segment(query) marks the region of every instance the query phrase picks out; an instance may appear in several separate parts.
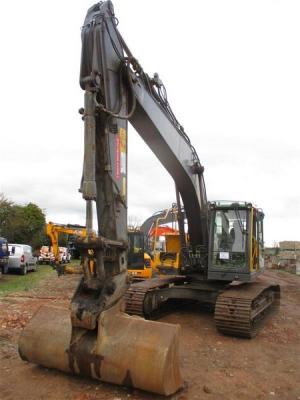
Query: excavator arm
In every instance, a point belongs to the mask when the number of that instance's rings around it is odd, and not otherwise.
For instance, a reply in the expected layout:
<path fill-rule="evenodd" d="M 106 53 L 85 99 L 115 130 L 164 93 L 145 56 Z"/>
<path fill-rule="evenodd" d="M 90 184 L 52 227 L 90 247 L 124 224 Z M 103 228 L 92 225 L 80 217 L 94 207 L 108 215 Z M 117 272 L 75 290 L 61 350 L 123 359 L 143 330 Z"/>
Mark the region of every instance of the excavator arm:
<path fill-rule="evenodd" d="M 189 243 L 188 255 L 192 254 L 187 266 L 197 270 L 206 266 L 208 241 L 207 201 L 203 173 L 204 169 L 195 150 L 186 134 L 174 115 L 168 102 L 165 87 L 156 73 L 152 79 L 147 75 L 129 49 L 117 28 L 117 23 L 111 1 L 97 3 L 89 9 L 82 30 L 82 50 L 80 83 L 86 97 L 93 98 L 92 113 L 95 117 L 96 132 L 98 126 L 106 131 L 106 140 L 107 151 L 101 151 L 109 154 L 109 171 L 94 173 L 94 187 L 100 187 L 100 181 L 105 181 L 105 176 L 116 191 L 114 197 L 117 204 L 118 194 L 124 200 L 124 204 L 115 205 L 123 210 L 117 216 L 113 210 L 113 202 L 110 203 L 110 215 L 108 209 L 104 210 L 100 195 L 97 200 L 99 232 L 103 231 L 104 235 L 117 233 L 125 235 L 127 220 L 122 205 L 126 206 L 127 164 L 126 138 L 127 121 L 129 121 L 173 178 L 178 192 L 182 199 L 188 223 Z M 87 145 L 84 171 L 87 175 L 88 166 L 98 164 Z M 105 221 L 105 213 L 115 224 L 115 232 L 104 231 L 101 219 Z M 102 184 L 98 194 L 103 196 L 109 187 Z M 95 197 L 83 190 L 83 196 L 88 202 Z M 89 187 L 84 173 L 83 188 Z M 90 111 L 83 111 L 90 115 Z"/>

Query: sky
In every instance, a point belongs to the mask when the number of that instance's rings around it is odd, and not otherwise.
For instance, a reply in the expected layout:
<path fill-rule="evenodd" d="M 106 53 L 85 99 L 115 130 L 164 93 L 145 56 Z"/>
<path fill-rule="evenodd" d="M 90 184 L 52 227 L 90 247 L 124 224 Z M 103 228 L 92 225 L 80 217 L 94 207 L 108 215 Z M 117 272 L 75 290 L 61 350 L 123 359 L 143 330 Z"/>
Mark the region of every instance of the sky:
<path fill-rule="evenodd" d="M 300 2 L 296 0 L 188 0 L 184 2 L 177 0 L 114 0 L 114 5 L 120 31 L 132 52 L 149 75 L 158 72 L 167 89 L 169 101 L 177 118 L 184 127 L 205 168 L 205 177 L 208 200 L 225 199 L 251 201 L 265 211 L 265 241 L 268 246 L 280 240 L 300 240 L 300 186 L 298 181 L 300 145 L 300 54 L 299 49 L 300 27 Z M 36 203 L 45 211 L 47 221 L 85 224 L 85 204 L 78 192 L 81 176 L 83 156 L 83 123 L 77 110 L 83 105 L 83 93 L 79 85 L 79 74 L 81 45 L 80 30 L 87 10 L 94 1 L 79 0 L 25 1 L 17 0 L 13 2 L 1 1 L 0 6 L 1 23 L 0 28 L 2 56 L 0 66 L 1 87 L 0 98 L 1 171 L 0 190 L 8 199 L 20 204 Z M 141 222 L 156 211 L 170 206 L 175 201 L 174 182 L 131 126 L 129 132 L 129 216 Z"/>

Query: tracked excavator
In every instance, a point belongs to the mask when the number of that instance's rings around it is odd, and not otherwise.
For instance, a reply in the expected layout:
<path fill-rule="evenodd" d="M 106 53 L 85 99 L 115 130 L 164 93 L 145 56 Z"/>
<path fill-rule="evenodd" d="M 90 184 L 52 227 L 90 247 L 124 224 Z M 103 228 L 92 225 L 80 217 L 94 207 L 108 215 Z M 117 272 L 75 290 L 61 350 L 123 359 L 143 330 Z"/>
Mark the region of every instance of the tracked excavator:
<path fill-rule="evenodd" d="M 77 267 L 71 266 L 65 267 L 61 261 L 59 255 L 59 234 L 63 233 L 66 234 L 78 237 L 78 236 L 84 238 L 87 236 L 87 231 L 85 226 L 76 225 L 68 224 L 63 224 L 48 222 L 46 226 L 46 232 L 51 241 L 53 251 L 54 259 L 54 266 L 59 276 L 65 273 L 80 273 L 81 269 Z"/>
<path fill-rule="evenodd" d="M 152 278 L 153 274 L 152 261 L 150 256 L 147 251 L 145 244 L 145 236 L 143 232 L 138 228 L 128 227 L 128 236 L 127 267 L 128 275 L 132 281 L 139 281 Z"/>
<path fill-rule="evenodd" d="M 84 152 L 83 175 L 80 191 L 86 203 L 86 238 L 78 238 L 77 245 L 83 257 L 84 273 L 71 301 L 70 310 L 60 307 L 41 307 L 24 329 L 19 339 L 19 353 L 23 359 L 43 366 L 166 395 L 176 392 L 182 385 L 178 359 L 178 344 L 179 326 L 151 321 L 124 313 L 124 296 L 126 292 L 128 311 L 143 314 L 146 308 L 159 303 L 159 293 L 163 296 L 210 298 L 216 302 L 217 326 L 223 332 L 252 336 L 257 323 L 279 296 L 278 286 L 259 283 L 248 283 L 256 278 L 261 269 L 263 213 L 249 203 L 241 202 L 207 204 L 202 165 L 196 152 L 183 128 L 178 122 L 168 102 L 164 85 L 157 74 L 150 78 L 133 55 L 118 30 L 112 2 L 104 0 L 88 10 L 82 29 L 82 44 L 80 84 L 84 92 L 84 108 L 80 110 L 84 123 Z M 182 201 L 188 224 L 188 242 L 185 238 L 183 220 L 179 215 L 182 261 L 180 276 L 147 281 L 147 286 L 133 285 L 128 291 L 127 278 L 127 125 L 129 121 L 173 178 L 175 182 L 179 211 Z M 98 236 L 92 236 L 94 203 L 98 222 Z M 236 230 L 234 245 L 232 228 Z M 243 284 L 230 285 L 237 280 Z"/>
<path fill-rule="evenodd" d="M 153 222 L 149 234 L 150 238 L 149 243 L 152 248 L 152 267 L 157 275 L 177 275 L 179 270 L 180 262 L 181 242 L 181 238 L 177 228 L 177 208 L 175 204 L 170 209 L 165 210 L 165 214 L 161 216 L 157 214 L 157 218 Z M 163 248 L 160 245 L 160 238 L 164 237 Z M 172 223 L 172 226 L 164 225 L 167 221 Z M 170 220 L 170 215 L 174 217 Z"/>

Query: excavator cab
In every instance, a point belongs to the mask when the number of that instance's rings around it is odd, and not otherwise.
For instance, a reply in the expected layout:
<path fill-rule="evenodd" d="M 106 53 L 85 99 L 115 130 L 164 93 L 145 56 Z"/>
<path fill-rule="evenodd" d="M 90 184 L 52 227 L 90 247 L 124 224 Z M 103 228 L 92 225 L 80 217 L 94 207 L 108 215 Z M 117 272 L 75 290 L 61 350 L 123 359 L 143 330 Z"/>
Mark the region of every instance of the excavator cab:
<path fill-rule="evenodd" d="M 151 257 L 149 255 L 145 250 L 145 239 L 144 234 L 142 231 L 134 229 L 129 229 L 128 232 L 128 273 L 130 277 L 134 280 L 141 280 L 153 278 L 152 277 L 153 274 Z"/>
<path fill-rule="evenodd" d="M 263 221 L 264 215 L 262 210 L 255 208 L 251 203 L 218 201 L 210 203 L 210 238 L 208 270 L 208 279 L 214 280 L 237 281 L 247 282 L 254 280 L 264 267 L 263 260 Z"/>
<path fill-rule="evenodd" d="M 179 273 L 180 263 L 181 259 L 180 254 L 181 249 L 180 234 L 175 231 L 173 232 L 167 232 L 164 234 L 165 242 L 165 247 L 164 251 L 154 251 L 154 258 L 153 263 L 154 267 L 157 271 L 160 276 L 169 275 L 178 275 Z"/>
<path fill-rule="evenodd" d="M 128 234 L 129 251 L 128 254 L 128 266 L 132 268 L 141 267 L 144 263 L 144 236 L 142 232 L 140 231 L 130 231 L 129 229 Z"/>

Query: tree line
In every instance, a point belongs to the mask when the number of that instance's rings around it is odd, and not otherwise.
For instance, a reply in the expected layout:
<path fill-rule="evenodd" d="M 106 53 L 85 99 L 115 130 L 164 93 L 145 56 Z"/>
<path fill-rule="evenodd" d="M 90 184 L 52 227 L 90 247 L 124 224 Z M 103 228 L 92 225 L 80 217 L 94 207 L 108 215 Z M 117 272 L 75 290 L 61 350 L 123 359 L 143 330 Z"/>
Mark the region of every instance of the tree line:
<path fill-rule="evenodd" d="M 32 245 L 33 249 L 37 249 L 44 244 L 48 244 L 49 240 L 47 238 L 45 231 L 46 219 L 43 210 L 37 205 L 31 202 L 25 205 L 16 204 L 8 199 L 2 194 L 0 194 L 0 236 L 6 238 L 11 243 L 19 243 Z"/>

